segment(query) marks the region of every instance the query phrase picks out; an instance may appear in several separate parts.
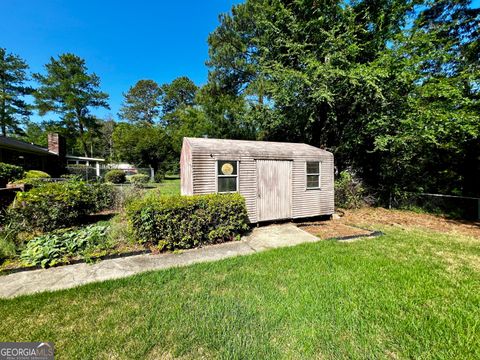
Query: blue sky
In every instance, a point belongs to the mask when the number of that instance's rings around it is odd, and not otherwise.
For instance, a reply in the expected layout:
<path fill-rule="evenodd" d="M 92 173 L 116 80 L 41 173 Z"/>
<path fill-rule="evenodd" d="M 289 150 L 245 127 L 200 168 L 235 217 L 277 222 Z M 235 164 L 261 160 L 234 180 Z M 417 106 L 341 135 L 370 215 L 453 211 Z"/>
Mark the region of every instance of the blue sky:
<path fill-rule="evenodd" d="M 139 79 L 152 79 L 161 84 L 170 81 L 179 76 L 186 75 L 199 85 L 206 83 L 207 71 L 205 63 L 208 57 L 207 36 L 218 24 L 218 15 L 223 12 L 228 12 L 234 4 L 241 0 L 185 0 L 181 1 L 169 0 L 115 0 L 0 0 L 0 46 L 19 55 L 27 61 L 33 72 L 41 72 L 51 56 L 55 56 L 67 52 L 72 52 L 84 58 L 90 71 L 99 75 L 102 81 L 102 89 L 110 95 L 111 110 L 99 110 L 94 112 L 100 117 L 111 115 L 115 118 L 122 101 L 122 94 Z M 480 0 L 473 0 L 473 7 L 480 7 Z M 34 116 L 33 120 L 38 120 L 39 116 Z M 45 118 L 54 118 L 53 114 Z"/>
<path fill-rule="evenodd" d="M 99 116 L 116 115 L 122 101 L 122 94 L 139 79 L 152 79 L 161 84 L 170 81 L 179 76 L 186 75 L 199 85 L 204 84 L 207 78 L 207 70 L 205 63 L 208 57 L 207 36 L 218 26 L 218 15 L 231 9 L 232 5 L 242 1 L 226 0 L 196 1 L 192 0 L 176 1 L 159 0 L 155 1 L 69 0 L 0 0 L 0 47 L 19 55 L 27 61 L 32 72 L 41 72 L 45 63 L 52 57 L 70 51 L 85 59 L 89 70 L 100 76 L 103 90 L 110 94 L 111 110 L 101 110 L 94 112 Z M 53 114 L 45 118 L 54 118 Z"/>

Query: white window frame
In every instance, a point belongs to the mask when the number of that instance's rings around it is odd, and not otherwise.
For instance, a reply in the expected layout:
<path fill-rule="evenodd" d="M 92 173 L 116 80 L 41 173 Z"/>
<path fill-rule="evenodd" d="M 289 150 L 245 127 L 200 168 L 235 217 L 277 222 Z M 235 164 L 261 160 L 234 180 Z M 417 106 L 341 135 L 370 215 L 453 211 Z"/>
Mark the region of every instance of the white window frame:
<path fill-rule="evenodd" d="M 238 193 L 239 191 L 239 181 L 240 165 L 240 161 L 236 160 L 221 159 L 217 159 L 215 162 L 215 177 L 216 193 L 224 194 L 229 193 Z M 234 191 L 224 191 L 220 192 L 219 190 L 218 183 L 218 179 L 221 177 L 236 177 L 236 190 Z M 236 163 L 236 167 L 237 171 L 236 175 L 223 175 L 218 173 L 218 161 Z"/>
<path fill-rule="evenodd" d="M 308 190 L 317 190 L 321 189 L 321 180 L 322 166 L 322 162 L 317 160 L 311 161 L 307 161 L 309 160 L 305 161 L 305 189 Z M 318 177 L 318 186 L 316 187 L 309 187 L 308 184 L 308 176 L 310 175 L 317 175 Z M 308 173 L 308 163 L 318 163 L 319 167 L 318 173 Z"/>

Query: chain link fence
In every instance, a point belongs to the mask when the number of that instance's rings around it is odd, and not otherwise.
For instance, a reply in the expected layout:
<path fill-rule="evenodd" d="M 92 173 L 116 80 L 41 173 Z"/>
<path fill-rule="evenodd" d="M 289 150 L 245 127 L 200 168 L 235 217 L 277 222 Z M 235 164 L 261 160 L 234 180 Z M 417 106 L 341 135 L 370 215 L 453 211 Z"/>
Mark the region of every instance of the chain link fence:
<path fill-rule="evenodd" d="M 480 198 L 460 196 L 428 193 L 417 193 L 403 192 L 393 195 L 391 195 L 389 201 L 389 208 L 416 210 L 423 210 L 431 213 L 442 214 L 457 218 L 461 218 L 471 220 L 476 220 L 480 219 Z"/>
<path fill-rule="evenodd" d="M 68 165 L 66 168 L 67 174 L 77 176 L 86 181 L 96 181 L 104 178 L 105 174 L 109 171 L 116 168 L 113 167 L 103 166 L 98 169 L 94 166 L 80 165 Z M 125 170 L 128 179 L 129 176 L 137 174 L 144 174 L 149 176 L 153 183 L 155 174 L 152 168 L 137 168 Z"/>

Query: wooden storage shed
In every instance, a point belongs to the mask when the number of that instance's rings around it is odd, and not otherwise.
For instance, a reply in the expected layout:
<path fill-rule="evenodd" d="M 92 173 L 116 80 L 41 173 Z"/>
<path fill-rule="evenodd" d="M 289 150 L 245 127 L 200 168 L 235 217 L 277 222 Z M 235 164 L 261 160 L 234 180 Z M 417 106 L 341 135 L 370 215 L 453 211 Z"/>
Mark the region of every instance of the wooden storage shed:
<path fill-rule="evenodd" d="M 281 219 L 290 219 L 334 214 L 334 159 L 332 153 L 306 144 L 256 141 L 231 140 L 202 138 L 184 138 L 180 160 L 181 176 L 181 195 L 190 195 L 215 193 L 238 192 L 245 197 L 249 220 L 253 223 Z"/>

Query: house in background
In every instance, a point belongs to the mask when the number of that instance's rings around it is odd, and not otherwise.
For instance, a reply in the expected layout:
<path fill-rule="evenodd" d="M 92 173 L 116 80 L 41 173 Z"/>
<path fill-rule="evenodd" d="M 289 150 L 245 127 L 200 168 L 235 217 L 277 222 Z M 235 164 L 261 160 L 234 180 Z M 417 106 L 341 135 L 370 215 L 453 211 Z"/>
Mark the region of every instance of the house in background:
<path fill-rule="evenodd" d="M 249 219 L 252 223 L 272 220 L 311 217 L 322 215 L 330 215 L 334 213 L 334 158 L 332 153 L 306 144 L 256 141 L 228 140 L 201 138 L 184 138 L 180 159 L 181 173 L 181 194 L 186 195 L 238 192 L 245 198 Z"/>
<path fill-rule="evenodd" d="M 69 164 L 79 164 L 95 167 L 96 175 L 100 177 L 100 169 L 105 161 L 105 159 L 74 156 L 72 155 L 67 155 L 66 142 L 64 138 L 57 133 L 48 133 L 48 147 L 46 148 L 30 143 L 7 137 L 0 137 L 0 162 L 21 166 L 26 170 L 39 170 L 44 171 L 54 177 L 57 177 L 65 173 L 65 167 Z"/>

